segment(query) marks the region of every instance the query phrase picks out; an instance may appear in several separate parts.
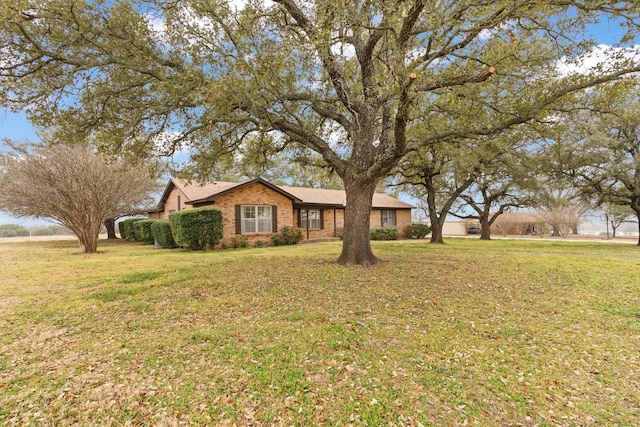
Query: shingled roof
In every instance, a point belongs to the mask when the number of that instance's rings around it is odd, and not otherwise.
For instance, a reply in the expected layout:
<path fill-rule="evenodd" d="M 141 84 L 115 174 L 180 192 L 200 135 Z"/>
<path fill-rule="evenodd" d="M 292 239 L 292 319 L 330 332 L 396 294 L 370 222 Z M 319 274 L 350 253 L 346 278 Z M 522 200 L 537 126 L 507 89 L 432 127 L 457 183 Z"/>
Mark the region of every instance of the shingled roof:
<path fill-rule="evenodd" d="M 344 207 L 346 204 L 346 192 L 342 190 L 320 189 L 300 187 L 278 186 L 283 190 L 299 198 L 303 204 L 308 204 L 327 205 L 339 207 Z M 375 193 L 373 197 L 373 208 L 392 208 L 405 209 L 414 208 L 414 206 L 382 193 Z"/>
<path fill-rule="evenodd" d="M 172 178 L 162 196 L 158 205 L 158 209 L 162 209 L 165 201 L 174 186 L 182 191 L 187 199 L 184 203 L 197 204 L 214 201 L 217 197 L 244 186 L 258 182 L 271 188 L 290 198 L 297 205 L 314 205 L 332 207 L 344 207 L 346 203 L 346 193 L 342 190 L 336 190 L 274 185 L 263 179 L 259 178 L 239 183 L 218 181 L 202 183 L 192 182 L 180 179 Z M 373 199 L 373 208 L 412 209 L 414 206 L 382 193 L 375 193 Z"/>

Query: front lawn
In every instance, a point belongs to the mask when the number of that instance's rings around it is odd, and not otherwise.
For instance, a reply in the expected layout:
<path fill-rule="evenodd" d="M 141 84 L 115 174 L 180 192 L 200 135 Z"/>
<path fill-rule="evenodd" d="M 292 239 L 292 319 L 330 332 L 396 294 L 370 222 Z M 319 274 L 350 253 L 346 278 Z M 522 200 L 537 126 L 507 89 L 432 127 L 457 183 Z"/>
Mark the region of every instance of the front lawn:
<path fill-rule="evenodd" d="M 158 249 L 133 243 L 100 241 L 99 255 L 80 255 L 76 241 L 0 243 L 0 424 L 39 425 L 245 425 L 262 426 L 425 425 L 533 426 L 640 425 L 640 247 L 606 243 L 449 239 L 444 247 L 415 241 L 373 242 L 374 252 L 386 262 L 370 269 L 334 265 L 341 248 L 338 242 L 283 247 L 203 252 Z"/>

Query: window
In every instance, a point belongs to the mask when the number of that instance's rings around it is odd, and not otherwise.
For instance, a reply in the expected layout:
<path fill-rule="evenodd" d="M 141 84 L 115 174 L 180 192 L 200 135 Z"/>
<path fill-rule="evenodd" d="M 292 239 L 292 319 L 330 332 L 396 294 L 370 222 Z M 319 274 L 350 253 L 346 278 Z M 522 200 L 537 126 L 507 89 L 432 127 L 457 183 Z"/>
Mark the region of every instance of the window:
<path fill-rule="evenodd" d="M 323 228 L 321 210 L 319 209 L 300 209 L 300 228 L 305 229 L 319 229 Z"/>
<path fill-rule="evenodd" d="M 261 233 L 270 233 L 272 230 L 272 206 L 250 205 L 242 205 L 240 210 L 241 214 L 241 230 L 242 234 Z"/>
<path fill-rule="evenodd" d="M 381 225 L 384 226 L 395 226 L 396 224 L 396 214 L 395 210 L 381 210 Z"/>

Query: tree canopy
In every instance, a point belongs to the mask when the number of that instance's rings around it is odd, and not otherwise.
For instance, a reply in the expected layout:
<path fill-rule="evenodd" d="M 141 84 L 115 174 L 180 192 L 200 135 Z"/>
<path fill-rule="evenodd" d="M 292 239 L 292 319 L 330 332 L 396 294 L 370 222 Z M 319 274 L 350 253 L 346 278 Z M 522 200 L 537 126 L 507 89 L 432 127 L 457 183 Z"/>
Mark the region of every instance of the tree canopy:
<path fill-rule="evenodd" d="M 86 253 L 96 253 L 100 229 L 105 220 L 132 213 L 149 205 L 154 183 L 149 177 L 147 172 L 123 167 L 120 162 L 109 164 L 103 156 L 95 153 L 92 149 L 80 146 L 55 145 L 48 147 L 37 147 L 35 151 L 5 154 L 0 159 L 0 209 L 18 217 L 50 218 L 72 231 L 78 239 L 81 249 Z"/>
<path fill-rule="evenodd" d="M 558 64 L 581 60 L 596 44 L 584 36 L 586 25 L 614 15 L 627 31 L 620 44 L 629 46 L 638 34 L 638 11 L 634 1 L 610 2 L 595 0 L 508 1 L 362 0 L 347 2 L 299 0 L 250 1 L 241 9 L 226 1 L 127 1 L 19 0 L 2 4 L 0 26 L 0 79 L 5 90 L 0 96 L 0 103 L 29 110 L 32 121 L 45 126 L 72 120 L 82 131 L 107 133 L 105 150 L 168 154 L 178 149 L 188 149 L 205 168 L 218 158 L 238 149 L 247 135 L 272 135 L 272 147 L 302 146 L 317 152 L 344 182 L 347 204 L 341 263 L 371 264 L 377 262 L 369 243 L 369 213 L 374 189 L 406 154 L 427 145 L 452 138 L 484 138 L 544 115 L 563 96 L 640 70 L 640 64 L 621 50 L 612 51 L 606 67 L 598 67 L 590 73 L 562 73 Z M 492 122 L 477 121 L 491 112 Z M 487 103 L 484 92 L 492 93 Z"/>
<path fill-rule="evenodd" d="M 640 77 L 634 76 L 619 82 L 600 87 L 588 95 L 589 109 L 574 111 L 564 117 L 564 124 L 561 131 L 551 145 L 549 151 L 554 161 L 556 170 L 562 172 L 573 184 L 576 194 L 600 206 L 615 205 L 626 206 L 635 212 L 636 216 L 640 221 Z"/>

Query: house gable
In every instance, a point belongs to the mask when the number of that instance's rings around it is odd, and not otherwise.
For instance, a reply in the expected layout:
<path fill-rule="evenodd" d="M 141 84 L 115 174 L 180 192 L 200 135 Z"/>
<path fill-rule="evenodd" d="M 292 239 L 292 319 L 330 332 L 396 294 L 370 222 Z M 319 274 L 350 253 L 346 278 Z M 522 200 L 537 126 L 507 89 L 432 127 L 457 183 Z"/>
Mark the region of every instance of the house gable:
<path fill-rule="evenodd" d="M 223 211 L 223 237 L 232 236 L 241 233 L 240 219 L 242 206 L 271 206 L 271 232 L 265 233 L 256 232 L 246 233 L 254 240 L 267 237 L 280 230 L 285 226 L 293 227 L 293 201 L 290 195 L 271 185 L 264 185 L 265 180 L 252 180 L 217 194 L 213 197 L 192 202 L 193 207 L 214 207 Z"/>
<path fill-rule="evenodd" d="M 246 187 L 249 187 L 258 184 L 270 189 L 270 190 L 283 196 L 295 203 L 302 201 L 295 196 L 291 194 L 282 188 L 274 185 L 261 178 L 255 178 L 255 179 L 241 183 L 237 183 L 224 187 L 205 197 L 197 199 L 193 199 L 188 203 L 196 207 L 205 205 L 209 205 L 216 202 L 216 200 L 231 193 L 235 194 L 238 191 Z"/>

